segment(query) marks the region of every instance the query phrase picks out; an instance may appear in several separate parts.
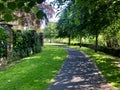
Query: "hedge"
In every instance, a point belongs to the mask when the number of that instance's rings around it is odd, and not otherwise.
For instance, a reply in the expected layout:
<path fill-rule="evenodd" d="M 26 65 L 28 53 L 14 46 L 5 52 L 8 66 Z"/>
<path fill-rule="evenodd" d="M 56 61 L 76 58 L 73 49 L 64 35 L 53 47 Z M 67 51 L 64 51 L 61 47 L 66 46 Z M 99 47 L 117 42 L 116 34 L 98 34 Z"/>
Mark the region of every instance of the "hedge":
<path fill-rule="evenodd" d="M 25 30 L 27 31 L 19 30 L 13 30 L 12 43 L 11 41 L 12 45 L 12 50 L 10 58 L 11 56 L 13 60 L 16 60 L 16 57 L 19 58 L 17 57 L 21 58 L 29 56 L 37 53 L 41 51 L 41 47 L 39 35 L 35 30 Z M 6 33 L 1 37 L 0 38 L 0 58 L 4 57 L 8 58 L 7 55 L 7 51 L 10 51 L 8 50 L 7 49 L 8 42 L 7 39 L 7 33 Z M 3 32 L 5 31 L 0 30 Z M 1 32 L 0 35 L 2 35 Z"/>

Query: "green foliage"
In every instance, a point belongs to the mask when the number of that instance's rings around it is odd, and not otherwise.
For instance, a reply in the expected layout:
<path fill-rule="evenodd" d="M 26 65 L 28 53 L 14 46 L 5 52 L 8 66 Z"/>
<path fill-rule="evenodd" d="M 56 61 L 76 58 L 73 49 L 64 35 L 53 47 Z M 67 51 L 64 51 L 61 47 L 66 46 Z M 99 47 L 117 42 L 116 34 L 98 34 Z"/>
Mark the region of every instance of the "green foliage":
<path fill-rule="evenodd" d="M 22 2 L 17 3 L 17 5 L 18 9 L 22 8 L 24 6 L 24 2 L 20 1 Z"/>
<path fill-rule="evenodd" d="M 22 59 L 21 62 L 18 63 L 14 65 L 14 63 L 12 63 L 13 66 L 8 68 L 3 71 L 0 71 L 0 90 L 15 90 L 13 89 L 22 90 L 47 90 L 48 87 L 54 78 L 55 76 L 58 72 L 61 67 L 61 66 L 66 58 L 67 52 L 63 48 L 50 46 L 45 46 L 45 48 L 43 48 L 43 52 L 40 53 L 36 55 Z"/>
<path fill-rule="evenodd" d="M 46 0 L 37 0 L 37 3 L 41 4 L 41 3 L 45 1 Z"/>
<path fill-rule="evenodd" d="M 43 19 L 43 16 L 45 16 L 45 13 L 41 10 L 39 10 L 36 14 L 38 19 Z"/>
<path fill-rule="evenodd" d="M 0 51 L 0 59 L 2 57 L 6 57 L 7 53 L 7 37 L 8 37 L 6 32 L 5 31 L 1 26 L 0 29 L 0 48 L 1 46 Z"/>
<path fill-rule="evenodd" d="M 37 53 L 41 51 L 40 40 L 38 36 L 38 35 L 35 30 L 23 31 L 19 30 L 15 30 L 13 36 L 14 36 L 13 39 L 13 56 L 24 57 L 29 56 L 29 55 Z"/>
<path fill-rule="evenodd" d="M 49 22 L 47 26 L 45 27 L 43 31 L 44 35 L 44 37 L 50 39 L 50 40 L 56 37 L 58 33 L 58 32 L 56 28 L 56 24 L 52 22 Z"/>
<path fill-rule="evenodd" d="M 0 3 L 0 11 L 1 11 L 5 8 L 3 3 Z"/>
<path fill-rule="evenodd" d="M 120 45 L 119 41 L 120 37 L 119 35 L 120 29 L 120 24 L 119 26 L 120 20 L 118 19 L 117 21 L 108 27 L 106 27 L 102 34 L 104 42 L 105 42 L 105 46 L 112 48 L 118 48 Z"/>
<path fill-rule="evenodd" d="M 1 18 L 6 21 L 8 21 L 6 22 L 12 21 L 12 17 L 10 17 L 15 15 L 14 12 L 19 10 L 22 9 L 23 9 L 25 13 L 30 13 L 30 11 L 33 11 L 33 7 L 36 7 L 37 4 L 40 4 L 46 0 L 20 0 L 22 1 L 18 0 L 8 1 L 10 0 L 6 1 L 8 0 L 2 0 L 0 3 L 0 15 L 4 16 L 5 17 L 0 17 Z M 38 18 L 39 19 L 43 19 L 43 18 L 45 15 L 45 13 L 41 10 L 38 11 L 40 12 L 35 13 Z M 9 16 L 8 14 L 9 12 Z"/>
<path fill-rule="evenodd" d="M 1 26 L 0 28 L 0 32 L 1 36 L 0 34 L 0 40 L 2 40 L 6 41 L 7 40 L 6 37 L 7 39 L 7 34 L 3 28 Z"/>
<path fill-rule="evenodd" d="M 75 18 L 76 16 L 75 17 L 76 13 L 74 13 L 74 7 L 73 9 L 74 6 L 70 4 L 67 8 L 67 9 L 64 10 L 63 13 L 60 18 L 57 24 L 58 33 L 58 37 L 64 37 L 62 38 L 67 37 L 68 39 L 68 45 L 70 45 L 71 39 L 77 37 L 80 33 L 79 31 L 80 27 L 79 29 L 77 28 L 79 23 L 81 22 L 78 22 L 79 21 Z M 76 22 L 77 21 L 77 24 Z"/>
<path fill-rule="evenodd" d="M 10 58 L 9 62 L 10 61 L 12 61 L 18 59 L 16 58 L 21 58 L 29 56 L 40 52 L 41 50 L 41 45 L 39 36 L 36 32 L 35 30 L 29 30 L 25 31 L 19 30 L 13 30 L 13 34 L 12 38 L 10 38 L 9 40 L 7 31 L 0 27 L 0 47 L 3 47 L 1 48 L 0 49 L 0 57 L 3 57 Z M 7 57 L 7 51 L 9 51 L 9 49 L 7 47 L 8 43 L 9 44 L 13 45 L 13 47 L 11 47 L 12 52 L 9 57 Z"/>
<path fill-rule="evenodd" d="M 37 14 L 39 10 L 39 8 L 38 7 L 34 7 L 33 9 L 35 14 Z"/>
<path fill-rule="evenodd" d="M 10 15 L 12 14 L 5 14 L 4 17 L 5 21 L 7 21 L 8 22 L 12 20 L 14 18 Z"/>
<path fill-rule="evenodd" d="M 28 7 L 32 8 L 35 4 L 35 3 L 36 2 L 32 1 L 28 3 Z"/>
<path fill-rule="evenodd" d="M 92 36 L 96 38 L 95 45 L 96 43 L 96 49 L 97 51 L 99 36 L 100 34 L 105 31 L 106 27 L 111 27 L 111 25 L 116 23 L 116 22 L 119 18 L 120 17 L 119 12 L 120 14 L 119 7 L 120 3 L 119 0 L 97 0 L 93 2 L 93 0 L 76 0 L 74 3 L 74 0 L 69 0 L 68 6 L 67 4 L 66 7 L 62 13 L 58 22 L 58 24 L 59 36 L 66 37 L 67 35 L 67 37 L 71 35 L 72 37 L 72 35 L 77 37 L 78 35 L 87 36 Z M 117 37 L 117 35 L 113 35 L 117 31 L 114 29 L 107 29 L 108 32 L 115 32 L 113 33 L 109 33 L 110 37 L 112 35 L 116 37 Z M 65 1 L 67 0 L 63 0 L 63 2 Z M 119 30 L 118 27 L 117 30 Z M 106 35 L 105 37 L 107 38 Z"/>
<path fill-rule="evenodd" d="M 16 3 L 14 2 L 8 2 L 7 5 L 8 8 L 12 10 L 15 10 L 16 8 Z"/>
<path fill-rule="evenodd" d="M 24 7 L 24 11 L 27 13 L 31 12 L 30 11 L 30 8 L 28 7 Z"/>

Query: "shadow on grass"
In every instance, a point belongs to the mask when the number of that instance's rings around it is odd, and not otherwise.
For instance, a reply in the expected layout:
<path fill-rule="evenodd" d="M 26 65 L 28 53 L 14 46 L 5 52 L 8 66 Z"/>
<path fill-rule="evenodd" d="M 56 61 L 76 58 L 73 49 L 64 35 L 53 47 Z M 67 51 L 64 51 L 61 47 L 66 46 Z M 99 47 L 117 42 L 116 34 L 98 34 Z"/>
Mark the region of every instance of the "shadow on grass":
<path fill-rule="evenodd" d="M 109 82 L 114 84 L 116 88 L 117 87 L 119 90 L 120 88 L 120 67 L 119 67 L 114 63 L 117 62 L 118 62 L 118 60 L 109 58 L 101 58 L 100 60 L 96 59 L 95 61 L 98 67 L 99 67 L 103 74 Z"/>
<path fill-rule="evenodd" d="M 47 46 L 43 51 L 43 52 L 34 56 L 26 58 L 23 59 L 23 61 L 15 65 L 4 71 L 0 71 L 0 90 L 46 90 L 46 89 L 51 82 L 51 81 L 57 73 L 61 66 L 61 65 L 64 61 L 66 57 L 66 51 L 57 47 Z"/>

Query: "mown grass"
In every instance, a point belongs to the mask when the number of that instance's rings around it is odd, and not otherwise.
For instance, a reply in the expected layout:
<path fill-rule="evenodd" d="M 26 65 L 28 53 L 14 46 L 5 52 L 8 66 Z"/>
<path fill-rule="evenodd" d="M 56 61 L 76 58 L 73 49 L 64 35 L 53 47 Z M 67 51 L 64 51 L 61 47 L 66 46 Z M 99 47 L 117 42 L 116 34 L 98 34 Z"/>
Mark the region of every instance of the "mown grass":
<path fill-rule="evenodd" d="M 82 51 L 88 55 L 96 64 L 102 73 L 109 83 L 113 85 L 115 88 L 115 90 L 120 90 L 120 58 L 115 57 L 105 54 L 101 52 L 99 52 L 95 53 L 94 50 L 93 50 L 89 48 L 84 47 L 80 48 L 79 46 L 71 46 L 69 47 L 74 48 Z"/>
<path fill-rule="evenodd" d="M 63 49 L 58 47 L 49 46 L 45 46 L 42 52 L 33 56 L 22 59 L 18 64 L 14 65 L 6 70 L 0 71 L 0 90 L 46 90 L 49 85 L 59 70 L 61 66 L 66 58 L 67 53 L 66 50 Z"/>

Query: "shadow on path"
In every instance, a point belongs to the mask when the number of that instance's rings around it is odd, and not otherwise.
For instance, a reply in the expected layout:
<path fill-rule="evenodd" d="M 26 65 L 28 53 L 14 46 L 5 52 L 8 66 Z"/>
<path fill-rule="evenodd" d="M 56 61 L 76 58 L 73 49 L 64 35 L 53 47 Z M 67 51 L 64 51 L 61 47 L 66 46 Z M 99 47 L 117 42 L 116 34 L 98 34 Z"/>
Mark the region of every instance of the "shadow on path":
<path fill-rule="evenodd" d="M 68 52 L 68 56 L 66 61 L 65 62 L 63 66 L 58 74 L 55 79 L 55 82 L 51 83 L 53 84 L 47 89 L 50 90 L 113 90 L 111 86 L 107 84 L 106 80 L 105 79 L 100 73 L 100 72 L 96 66 L 86 55 L 81 52 L 74 49 L 69 49 L 71 48 L 64 47 Z"/>

